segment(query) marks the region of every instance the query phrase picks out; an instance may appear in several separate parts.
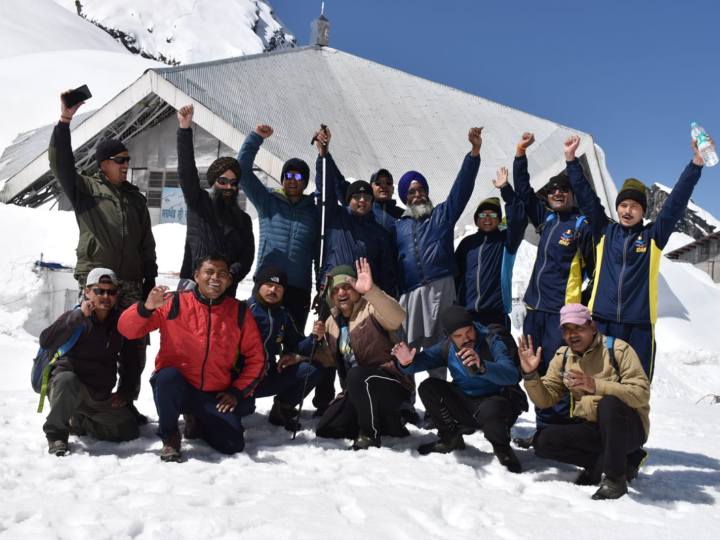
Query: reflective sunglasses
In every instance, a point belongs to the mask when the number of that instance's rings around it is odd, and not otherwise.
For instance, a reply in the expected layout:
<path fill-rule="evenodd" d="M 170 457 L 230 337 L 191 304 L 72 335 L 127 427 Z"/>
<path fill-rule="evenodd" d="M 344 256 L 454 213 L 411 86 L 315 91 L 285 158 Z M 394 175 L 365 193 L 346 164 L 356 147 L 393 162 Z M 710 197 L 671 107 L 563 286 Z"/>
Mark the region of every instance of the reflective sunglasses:
<path fill-rule="evenodd" d="M 303 177 L 301 173 L 286 172 L 284 177 L 288 180 L 292 180 L 301 181 L 303 180 Z"/>
<path fill-rule="evenodd" d="M 119 164 L 123 164 L 128 163 L 129 165 L 131 159 L 130 156 L 113 156 L 109 158 L 109 159 L 115 163 L 121 165 Z"/>
<path fill-rule="evenodd" d="M 226 177 L 220 176 L 215 181 L 217 185 L 224 186 L 237 187 L 238 185 L 238 180 L 236 179 L 231 179 Z"/>
<path fill-rule="evenodd" d="M 118 289 L 111 289 L 95 288 L 91 288 L 92 292 L 97 296 L 114 296 L 118 294 Z"/>
<path fill-rule="evenodd" d="M 498 213 L 496 212 L 483 212 L 479 214 L 478 213 L 478 218 L 481 219 L 488 219 L 486 218 L 497 219 L 498 217 Z"/>
<path fill-rule="evenodd" d="M 372 200 L 372 195 L 371 195 L 367 193 L 355 193 L 350 197 L 354 200 L 358 201 L 363 200 L 368 201 Z"/>

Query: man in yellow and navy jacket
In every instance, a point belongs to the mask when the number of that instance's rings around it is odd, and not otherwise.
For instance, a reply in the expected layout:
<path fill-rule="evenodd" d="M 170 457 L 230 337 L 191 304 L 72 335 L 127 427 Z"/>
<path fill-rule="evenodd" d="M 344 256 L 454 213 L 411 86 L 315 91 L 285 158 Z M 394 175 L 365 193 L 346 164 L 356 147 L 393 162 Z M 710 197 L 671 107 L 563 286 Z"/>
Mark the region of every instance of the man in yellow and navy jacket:
<path fill-rule="evenodd" d="M 530 221 L 540 234 L 536 259 L 531 277 L 524 298 L 527 312 L 523 326 L 523 334 L 532 336 L 535 343 L 542 346 L 544 353 L 539 370 L 541 375 L 545 373 L 555 351 L 563 343 L 559 330 L 559 310 L 567 303 L 580 303 L 584 278 L 593 274 L 595 256 L 593 239 L 590 228 L 576 207 L 570 182 L 565 171 L 555 176 L 537 193 L 530 187 L 526 150 L 535 141 L 532 133 L 524 133 L 517 147 L 513 168 L 516 194 L 523 203 Z M 569 402 L 561 401 L 552 408 L 545 410 L 536 409 L 536 421 L 538 426 L 567 422 L 569 417 Z"/>
<path fill-rule="evenodd" d="M 655 350 L 654 327 L 657 317 L 659 267 L 663 250 L 678 220 L 682 217 L 700 175 L 704 162 L 693 142 L 693 159 L 686 167 L 654 222 L 643 225 L 643 218 L 647 208 L 646 188 L 640 181 L 632 178 L 625 181 L 616 199 L 619 223 L 611 222 L 598 198 L 586 180 L 575 154 L 580 141 L 579 137 L 573 135 L 564 143 L 568 174 L 579 206 L 586 216 L 597 242 L 597 261 L 594 285 L 589 306 L 600 332 L 627 341 L 634 348 L 649 379 L 653 378 Z"/>

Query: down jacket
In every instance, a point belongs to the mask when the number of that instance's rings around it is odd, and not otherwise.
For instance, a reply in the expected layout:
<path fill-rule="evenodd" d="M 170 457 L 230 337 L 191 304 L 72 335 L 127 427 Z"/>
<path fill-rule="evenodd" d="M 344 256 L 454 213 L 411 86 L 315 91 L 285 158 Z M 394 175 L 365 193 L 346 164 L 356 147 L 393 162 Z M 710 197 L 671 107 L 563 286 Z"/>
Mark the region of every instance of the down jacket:
<path fill-rule="evenodd" d="M 312 265 L 319 257 L 320 223 L 320 214 L 313 197 L 305 195 L 295 204 L 291 203 L 281 189 L 270 190 L 264 186 L 253 171 L 253 163 L 263 140 L 261 136 L 252 132 L 246 138 L 240 150 L 238 158 L 241 165 L 240 185 L 258 212 L 259 218 L 259 245 L 256 268 L 260 268 L 270 265 L 279 266 L 288 273 L 288 285 L 309 291 L 312 287 Z"/>
<path fill-rule="evenodd" d="M 156 310 L 147 310 L 141 301 L 131 306 L 122 313 L 118 325 L 119 332 L 129 339 L 139 339 L 155 329 L 160 329 L 160 347 L 155 362 L 155 370 L 170 367 L 176 367 L 188 383 L 200 390 L 210 392 L 231 391 L 240 397 L 250 396 L 264 374 L 266 361 L 259 330 L 252 314 L 246 310 L 241 328 L 239 324 L 238 312 L 241 302 L 225 295 L 214 301 L 203 297 L 196 288 L 192 290 L 173 293 L 177 297 Z M 234 381 L 231 375 L 234 366 L 239 368 L 240 374 Z"/>

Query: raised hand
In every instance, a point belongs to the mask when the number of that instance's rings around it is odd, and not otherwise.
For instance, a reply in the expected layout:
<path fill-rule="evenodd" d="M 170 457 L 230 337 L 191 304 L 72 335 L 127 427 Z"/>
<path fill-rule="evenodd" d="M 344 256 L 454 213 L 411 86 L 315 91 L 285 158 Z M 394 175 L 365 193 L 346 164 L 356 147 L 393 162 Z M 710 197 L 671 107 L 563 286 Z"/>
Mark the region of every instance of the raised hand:
<path fill-rule="evenodd" d="M 395 356 L 400 364 L 403 366 L 407 366 L 411 364 L 417 351 L 416 347 L 410 350 L 406 342 L 402 341 L 402 342 L 396 344 L 391 351 L 391 354 Z"/>
<path fill-rule="evenodd" d="M 172 298 L 172 294 L 167 286 L 162 285 L 152 288 L 144 304 L 147 310 L 153 310 L 163 306 L 166 303 Z"/>
<path fill-rule="evenodd" d="M 693 138 L 691 141 L 691 147 L 693 154 L 692 162 L 698 166 L 704 166 L 705 162 L 697 147 L 697 141 Z M 714 142 L 711 136 L 709 138 L 710 143 L 714 145 Z"/>
<path fill-rule="evenodd" d="M 524 151 L 532 145 L 535 141 L 534 134 L 530 132 L 524 132 L 521 137 L 520 141 L 519 141 L 517 146 Z"/>
<path fill-rule="evenodd" d="M 576 135 L 570 135 L 564 143 L 564 148 L 565 160 L 569 162 L 574 160 L 576 152 L 580 143 L 580 137 Z"/>
<path fill-rule="evenodd" d="M 323 157 L 328 151 L 331 138 L 331 133 L 328 127 L 323 125 L 319 131 L 315 132 L 313 139 L 318 152 Z"/>
<path fill-rule="evenodd" d="M 483 127 L 474 127 L 469 130 L 468 135 L 468 139 L 472 146 L 471 151 L 471 155 L 475 157 L 479 155 L 482 144 L 482 131 Z"/>
<path fill-rule="evenodd" d="M 507 168 L 503 166 L 497 170 L 496 177 L 492 181 L 494 186 L 498 189 L 502 188 L 508 184 L 508 178 L 509 172 Z"/>
<path fill-rule="evenodd" d="M 62 97 L 73 90 L 67 90 L 61 94 L 60 105 L 61 103 L 61 122 L 68 123 L 72 120 L 72 118 L 77 111 L 85 102 L 83 101 L 71 107 L 66 106 Z"/>
<path fill-rule="evenodd" d="M 273 130 L 271 126 L 263 124 L 261 124 L 256 126 L 255 132 L 259 135 L 264 139 L 268 138 L 273 134 Z"/>
<path fill-rule="evenodd" d="M 181 107 L 177 112 L 177 116 L 180 128 L 185 129 L 190 128 L 192 121 L 194 113 L 194 107 L 192 104 Z"/>
<path fill-rule="evenodd" d="M 532 336 L 528 335 L 527 338 L 525 336 L 521 336 L 518 341 L 518 350 L 521 366 L 524 373 L 531 373 L 538 369 L 542 356 L 542 347 L 538 347 L 537 351 L 534 350 Z"/>
<path fill-rule="evenodd" d="M 369 264 L 366 258 L 359 258 L 356 262 L 357 279 L 353 286 L 358 293 L 362 295 L 366 294 L 373 286 L 372 272 Z"/>

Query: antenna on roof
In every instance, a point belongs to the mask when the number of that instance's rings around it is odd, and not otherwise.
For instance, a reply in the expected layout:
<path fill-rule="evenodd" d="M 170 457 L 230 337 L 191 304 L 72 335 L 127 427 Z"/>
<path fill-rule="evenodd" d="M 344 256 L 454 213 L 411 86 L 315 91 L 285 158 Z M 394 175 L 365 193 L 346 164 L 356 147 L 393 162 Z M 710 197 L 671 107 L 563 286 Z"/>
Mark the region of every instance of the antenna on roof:
<path fill-rule="evenodd" d="M 319 17 L 311 23 L 311 45 L 321 46 L 324 47 L 328 46 L 329 40 L 329 33 L 330 25 L 328 20 L 324 15 L 324 6 L 325 2 L 321 2 L 321 13 Z"/>

